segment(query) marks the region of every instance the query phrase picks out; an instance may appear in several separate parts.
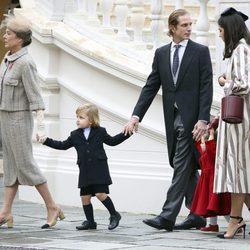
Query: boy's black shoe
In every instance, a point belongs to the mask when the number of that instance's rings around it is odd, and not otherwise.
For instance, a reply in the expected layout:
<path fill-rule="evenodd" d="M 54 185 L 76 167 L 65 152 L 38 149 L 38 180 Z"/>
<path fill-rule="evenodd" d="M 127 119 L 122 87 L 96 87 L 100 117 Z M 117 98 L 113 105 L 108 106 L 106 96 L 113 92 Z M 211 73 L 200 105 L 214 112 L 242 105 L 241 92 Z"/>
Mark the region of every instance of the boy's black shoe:
<path fill-rule="evenodd" d="M 114 229 L 119 225 L 119 221 L 121 220 L 121 216 L 117 211 L 116 214 L 110 216 L 110 223 L 108 227 L 109 230 L 113 230 Z"/>
<path fill-rule="evenodd" d="M 81 226 L 76 226 L 76 229 L 79 230 L 84 230 L 95 229 L 97 228 L 97 224 L 96 222 L 84 221 Z"/>

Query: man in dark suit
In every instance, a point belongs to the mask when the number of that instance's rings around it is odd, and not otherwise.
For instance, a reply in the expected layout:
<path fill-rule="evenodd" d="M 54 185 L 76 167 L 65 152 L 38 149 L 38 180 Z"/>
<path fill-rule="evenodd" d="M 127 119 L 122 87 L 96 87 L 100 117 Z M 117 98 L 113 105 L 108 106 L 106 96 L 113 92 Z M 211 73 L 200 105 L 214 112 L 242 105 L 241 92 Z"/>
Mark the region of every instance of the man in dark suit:
<path fill-rule="evenodd" d="M 160 215 L 152 219 L 147 219 L 142 222 L 157 229 L 165 229 L 169 231 L 176 229 L 200 228 L 206 225 L 205 219 L 199 216 L 190 213 L 187 218 L 182 223 L 175 225 L 176 218 L 181 208 L 185 196 L 185 206 L 190 209 L 199 174 L 197 168 L 199 155 L 195 147 L 195 140 L 198 140 L 206 131 L 210 116 L 210 111 L 212 100 L 213 91 L 212 84 L 212 69 L 209 51 L 207 47 L 190 40 L 192 21 L 189 13 L 185 10 L 179 9 L 170 14 L 168 22 L 169 28 L 169 34 L 173 39 L 171 43 L 156 50 L 151 72 L 144 87 L 143 87 L 138 101 L 135 107 L 131 118 L 124 128 L 125 133 L 129 133 L 136 132 L 140 121 L 142 120 L 147 110 L 161 87 L 168 149 L 170 165 L 173 167 L 174 172 L 171 185 L 168 190 L 166 200 L 164 204 Z"/>

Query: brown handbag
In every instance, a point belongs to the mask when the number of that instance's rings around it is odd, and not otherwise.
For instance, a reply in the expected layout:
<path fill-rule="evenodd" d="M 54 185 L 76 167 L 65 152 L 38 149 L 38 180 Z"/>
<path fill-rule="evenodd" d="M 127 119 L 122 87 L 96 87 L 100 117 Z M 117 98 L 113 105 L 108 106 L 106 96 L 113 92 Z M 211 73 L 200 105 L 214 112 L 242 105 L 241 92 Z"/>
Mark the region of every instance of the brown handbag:
<path fill-rule="evenodd" d="M 242 123 L 243 119 L 243 114 L 244 102 L 242 97 L 233 95 L 229 95 L 222 98 L 221 107 L 221 117 L 224 122 L 234 124 Z"/>
<path fill-rule="evenodd" d="M 233 53 L 229 62 L 229 67 L 227 71 L 226 78 L 226 79 L 231 81 L 230 85 L 226 92 L 226 96 L 223 97 L 221 103 L 221 117 L 224 122 L 232 124 L 237 124 L 242 123 L 243 119 L 243 117 L 244 99 L 240 96 L 236 95 L 238 96 L 232 94 L 233 85 L 234 83 L 231 78 L 231 74 L 233 67 Z"/>

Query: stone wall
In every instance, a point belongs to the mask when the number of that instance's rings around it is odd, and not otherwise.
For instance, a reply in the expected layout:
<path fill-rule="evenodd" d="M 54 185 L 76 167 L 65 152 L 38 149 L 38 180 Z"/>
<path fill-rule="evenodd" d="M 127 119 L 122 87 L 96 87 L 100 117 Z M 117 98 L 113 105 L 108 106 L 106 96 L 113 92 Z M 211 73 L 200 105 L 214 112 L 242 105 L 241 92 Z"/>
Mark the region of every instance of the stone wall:
<path fill-rule="evenodd" d="M 0 176 L 3 176 L 3 163 L 1 158 L 0 161 Z"/>

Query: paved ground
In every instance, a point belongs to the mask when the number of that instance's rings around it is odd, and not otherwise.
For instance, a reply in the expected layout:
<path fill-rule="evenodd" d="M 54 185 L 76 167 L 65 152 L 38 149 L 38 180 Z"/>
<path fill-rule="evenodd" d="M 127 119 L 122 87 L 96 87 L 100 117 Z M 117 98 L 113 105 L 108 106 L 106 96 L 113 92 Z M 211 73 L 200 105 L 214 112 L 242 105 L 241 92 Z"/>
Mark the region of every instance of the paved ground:
<path fill-rule="evenodd" d="M 249 216 L 247 224 L 248 224 L 246 239 L 239 238 L 231 240 L 223 240 L 216 237 L 216 234 L 210 233 L 203 233 L 198 230 L 192 230 L 168 232 L 152 229 L 141 222 L 145 218 L 149 218 L 153 215 L 141 214 L 122 213 L 122 219 L 119 227 L 112 231 L 107 230 L 109 214 L 105 211 L 95 210 L 95 217 L 98 224 L 97 230 L 91 231 L 76 231 L 75 226 L 80 224 L 83 218 L 83 214 L 80 208 L 64 206 L 63 208 L 66 218 L 64 221 L 59 221 L 53 229 L 49 229 L 43 230 L 39 228 L 44 224 L 46 215 L 44 206 L 16 199 L 13 209 L 14 221 L 14 228 L 8 229 L 5 224 L 0 229 L 0 249 L 35 249 L 40 250 L 44 249 L 61 250 L 69 249 L 74 250 L 132 250 L 169 250 L 173 249 L 178 250 L 201 249 L 250 250 L 250 235 L 248 234 L 250 226 Z M 0 199 L 2 204 L 3 191 L 2 178 L 0 178 Z M 226 222 L 222 218 L 219 222 L 221 227 L 222 233 L 225 229 Z M 184 218 L 179 217 L 178 222 Z"/>

